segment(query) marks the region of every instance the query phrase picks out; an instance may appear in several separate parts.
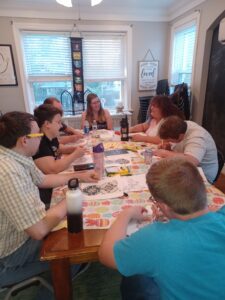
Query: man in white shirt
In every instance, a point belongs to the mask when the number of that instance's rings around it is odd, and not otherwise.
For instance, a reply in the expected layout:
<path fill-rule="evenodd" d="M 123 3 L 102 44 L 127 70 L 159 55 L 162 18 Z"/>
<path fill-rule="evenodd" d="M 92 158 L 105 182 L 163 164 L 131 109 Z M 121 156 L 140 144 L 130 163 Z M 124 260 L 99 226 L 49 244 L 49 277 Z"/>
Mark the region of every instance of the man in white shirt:
<path fill-rule="evenodd" d="M 185 121 L 175 116 L 167 117 L 160 127 L 159 131 L 159 135 L 162 141 L 166 143 L 171 143 L 171 147 L 172 151 L 161 149 L 155 150 L 154 154 L 163 158 L 167 157 L 178 156 L 183 157 L 190 161 L 196 165 L 201 167 L 208 181 L 212 183 L 217 175 L 218 169 L 217 149 L 214 141 L 211 135 L 204 128 L 200 126 L 196 123 L 191 121 Z"/>

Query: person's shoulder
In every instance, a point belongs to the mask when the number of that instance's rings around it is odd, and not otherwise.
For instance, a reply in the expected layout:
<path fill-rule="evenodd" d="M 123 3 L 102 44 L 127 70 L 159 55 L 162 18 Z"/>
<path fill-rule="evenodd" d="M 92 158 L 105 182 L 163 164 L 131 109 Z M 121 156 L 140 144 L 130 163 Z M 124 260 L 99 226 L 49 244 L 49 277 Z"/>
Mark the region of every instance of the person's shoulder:
<path fill-rule="evenodd" d="M 104 112 L 107 117 L 108 115 L 109 117 L 110 113 L 108 109 L 104 109 Z"/>

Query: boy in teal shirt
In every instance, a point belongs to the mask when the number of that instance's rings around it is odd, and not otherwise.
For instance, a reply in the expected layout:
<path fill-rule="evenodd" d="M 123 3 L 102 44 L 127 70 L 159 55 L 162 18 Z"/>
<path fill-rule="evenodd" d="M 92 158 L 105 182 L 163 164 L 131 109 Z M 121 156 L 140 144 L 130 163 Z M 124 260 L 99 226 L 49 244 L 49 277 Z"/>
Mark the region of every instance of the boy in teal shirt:
<path fill-rule="evenodd" d="M 205 187 L 196 167 L 182 158 L 169 158 L 152 165 L 146 177 L 148 186 L 157 206 L 169 219 L 168 223 L 156 222 L 147 226 L 129 237 L 126 237 L 126 228 L 131 219 L 143 220 L 143 207 L 133 207 L 123 211 L 107 233 L 99 250 L 100 260 L 109 267 L 117 268 L 125 277 L 122 283 L 122 293 L 123 299 L 160 299 L 171 300 L 177 299 L 188 300 L 192 299 L 201 300 L 225 299 L 225 207 L 217 212 L 208 212 Z"/>

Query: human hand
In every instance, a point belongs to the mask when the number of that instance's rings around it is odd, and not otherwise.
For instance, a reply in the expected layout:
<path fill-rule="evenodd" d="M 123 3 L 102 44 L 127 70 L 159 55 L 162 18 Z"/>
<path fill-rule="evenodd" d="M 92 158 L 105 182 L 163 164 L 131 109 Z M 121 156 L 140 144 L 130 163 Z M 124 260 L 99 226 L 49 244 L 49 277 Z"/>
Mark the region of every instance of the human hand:
<path fill-rule="evenodd" d="M 160 149 L 169 150 L 170 152 L 171 148 L 171 144 L 168 142 L 166 142 L 162 141 L 161 144 L 158 145 L 158 149 Z"/>
<path fill-rule="evenodd" d="M 145 141 L 145 137 L 143 135 L 139 134 L 136 134 L 132 136 L 132 141 L 137 142 L 144 142 Z"/>
<path fill-rule="evenodd" d="M 84 137 L 84 134 L 77 130 L 76 131 L 74 134 L 78 139 L 80 139 Z"/>
<path fill-rule="evenodd" d="M 170 152 L 170 151 L 162 149 L 156 149 L 154 150 L 153 151 L 153 155 L 158 156 L 164 158 L 168 157 Z"/>
<path fill-rule="evenodd" d="M 100 180 L 98 179 L 100 179 L 98 174 L 95 171 L 91 170 L 92 171 L 87 171 L 82 174 L 78 175 L 81 177 L 79 178 L 86 182 L 96 182 Z"/>
<path fill-rule="evenodd" d="M 127 208 L 120 214 L 122 214 L 126 215 L 129 219 L 129 220 L 134 219 L 132 220 L 143 221 L 147 220 L 150 218 L 147 216 L 147 212 L 146 208 L 145 208 L 141 206 L 133 206 L 128 208 Z"/>
<path fill-rule="evenodd" d="M 76 159 L 82 157 L 85 153 L 86 149 L 84 148 L 85 147 L 79 146 L 75 148 L 74 153 L 76 157 Z"/>

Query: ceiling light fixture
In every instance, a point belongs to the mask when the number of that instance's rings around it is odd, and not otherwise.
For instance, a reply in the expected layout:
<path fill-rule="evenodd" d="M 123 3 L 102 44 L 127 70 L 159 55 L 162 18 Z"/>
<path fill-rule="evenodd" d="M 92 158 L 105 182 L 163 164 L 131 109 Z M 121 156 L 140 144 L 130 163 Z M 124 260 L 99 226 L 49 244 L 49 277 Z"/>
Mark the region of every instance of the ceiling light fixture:
<path fill-rule="evenodd" d="M 72 7 L 72 0 L 56 0 L 56 2 L 64 6 L 68 7 Z"/>
<path fill-rule="evenodd" d="M 99 4 L 103 1 L 101 0 L 91 0 L 91 6 L 94 6 Z"/>

